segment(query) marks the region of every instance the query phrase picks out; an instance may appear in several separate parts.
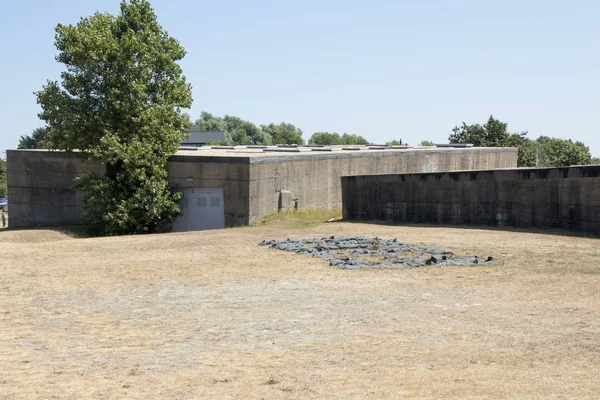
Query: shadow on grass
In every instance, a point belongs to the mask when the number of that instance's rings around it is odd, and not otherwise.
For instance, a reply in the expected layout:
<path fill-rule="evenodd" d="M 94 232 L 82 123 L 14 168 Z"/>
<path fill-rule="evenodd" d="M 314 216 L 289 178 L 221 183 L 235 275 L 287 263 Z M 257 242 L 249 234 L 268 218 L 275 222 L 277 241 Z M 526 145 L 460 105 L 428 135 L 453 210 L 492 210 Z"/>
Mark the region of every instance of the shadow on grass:
<path fill-rule="evenodd" d="M 50 225 L 46 226 L 42 225 L 43 226 L 27 227 L 12 227 L 8 226 L 4 228 L 0 228 L 0 234 L 3 232 L 18 232 L 50 230 L 51 231 L 59 232 L 74 238 L 86 238 L 95 237 L 90 232 L 88 226 L 84 225 Z"/>
<path fill-rule="evenodd" d="M 441 224 L 420 223 L 391 221 L 371 220 L 361 220 L 357 219 L 351 220 L 340 219 L 335 221 L 339 223 L 353 223 L 368 224 L 388 226 L 397 226 L 421 228 L 446 228 L 470 230 L 487 230 L 501 232 L 530 233 L 535 234 L 555 235 L 571 237 L 575 237 L 595 239 L 600 239 L 600 233 L 596 234 L 592 233 L 577 231 L 572 231 L 555 228 L 534 228 L 503 226 L 479 225 L 463 225 Z"/>

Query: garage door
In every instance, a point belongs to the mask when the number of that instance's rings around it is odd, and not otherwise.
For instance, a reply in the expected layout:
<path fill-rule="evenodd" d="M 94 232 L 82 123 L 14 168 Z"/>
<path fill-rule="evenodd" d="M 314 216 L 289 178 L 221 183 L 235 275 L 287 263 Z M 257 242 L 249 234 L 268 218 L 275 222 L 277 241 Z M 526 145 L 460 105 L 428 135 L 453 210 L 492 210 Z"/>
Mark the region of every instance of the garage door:
<path fill-rule="evenodd" d="M 183 195 L 180 206 L 183 215 L 176 219 L 173 225 L 173 231 L 178 232 L 204 230 L 225 228 L 224 213 L 223 188 L 212 189 L 202 188 L 189 188 L 187 189 L 182 189 Z"/>

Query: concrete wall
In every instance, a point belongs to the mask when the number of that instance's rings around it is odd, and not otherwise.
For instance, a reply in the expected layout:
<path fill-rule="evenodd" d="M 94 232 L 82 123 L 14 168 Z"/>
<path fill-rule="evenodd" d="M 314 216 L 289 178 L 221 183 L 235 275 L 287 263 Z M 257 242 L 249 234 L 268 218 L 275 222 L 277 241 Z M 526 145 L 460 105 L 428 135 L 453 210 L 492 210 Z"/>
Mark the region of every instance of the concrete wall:
<path fill-rule="evenodd" d="M 181 156 L 172 156 L 169 160 L 167 167 L 170 182 L 182 188 L 223 188 L 225 219 L 225 225 L 229 227 L 249 224 L 249 157 L 226 158 L 218 157 L 206 157 L 200 158 Z"/>
<path fill-rule="evenodd" d="M 81 206 L 82 194 L 71 190 L 72 180 L 79 175 L 86 172 L 103 173 L 102 163 L 85 161 L 75 153 L 36 151 L 19 151 L 9 150 L 7 154 L 8 162 L 7 176 L 9 193 L 11 227 L 23 227 L 41 225 L 76 224 L 82 223 L 82 210 Z M 192 187 L 215 188 L 223 188 L 226 226 L 248 225 L 248 196 L 249 158 L 235 158 L 204 157 L 200 163 L 198 158 L 174 156 L 168 162 L 169 181 L 182 188 Z"/>
<path fill-rule="evenodd" d="M 317 155 L 313 154 L 294 157 L 283 162 L 279 158 L 269 157 L 250 159 L 250 223 L 263 216 L 279 211 L 279 191 L 286 190 L 291 191 L 298 200 L 298 208 L 330 208 L 341 207 L 342 193 L 340 177 L 348 175 L 359 175 L 391 174 L 498 168 L 515 168 L 517 164 L 517 149 L 512 148 L 480 149 L 479 148 L 459 149 L 398 151 L 389 150 L 384 152 L 370 153 L 368 149 L 358 153 L 341 153 Z"/>
<path fill-rule="evenodd" d="M 73 179 L 77 176 L 87 172 L 103 173 L 102 163 L 98 162 L 90 162 L 84 161 L 75 153 L 36 151 L 21 151 L 7 150 L 7 179 L 9 203 L 10 227 L 63 224 L 75 224 L 80 223 L 82 214 L 81 203 L 82 196 L 70 189 Z"/>
<path fill-rule="evenodd" d="M 366 150 L 355 152 L 292 154 L 263 156 L 255 153 L 248 156 L 200 156 L 176 155 L 170 158 L 167 166 L 171 183 L 183 188 L 224 188 L 225 226 L 246 225 L 263 216 L 278 211 L 280 204 L 280 191 L 288 191 L 285 199 L 297 199 L 299 208 L 332 208 L 341 206 L 341 186 L 340 179 L 341 175 L 429 172 L 471 169 L 515 167 L 517 160 L 517 149 L 445 149 L 441 150 L 387 151 L 382 152 Z M 74 177 L 88 171 L 102 173 L 102 163 L 83 161 L 74 153 L 38 151 L 8 150 L 8 186 L 9 190 L 11 226 L 25 226 L 81 223 L 82 212 L 80 204 L 81 194 L 70 190 Z"/>
<path fill-rule="evenodd" d="M 539 169 L 526 169 L 376 176 L 352 176 L 342 178 L 343 204 L 344 218 L 424 223 L 483 225 L 546 228 L 556 228 L 595 233 L 600 233 L 600 165 L 579 167 Z"/>

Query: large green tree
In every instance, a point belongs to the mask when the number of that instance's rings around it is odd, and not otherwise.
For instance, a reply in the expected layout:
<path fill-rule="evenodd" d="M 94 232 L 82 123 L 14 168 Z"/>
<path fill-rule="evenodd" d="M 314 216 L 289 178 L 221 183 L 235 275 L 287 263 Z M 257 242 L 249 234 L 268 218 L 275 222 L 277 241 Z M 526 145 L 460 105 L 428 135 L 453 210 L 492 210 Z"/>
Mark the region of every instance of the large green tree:
<path fill-rule="evenodd" d="M 49 142 L 49 127 L 41 127 L 36 129 L 29 135 L 21 135 L 18 145 L 18 149 L 45 149 L 53 147 Z"/>
<path fill-rule="evenodd" d="M 341 144 L 344 145 L 366 145 L 370 144 L 370 142 L 362 136 L 354 134 L 350 134 L 344 133 L 341 137 Z"/>
<path fill-rule="evenodd" d="M 511 134 L 508 139 L 504 146 L 510 147 L 514 147 L 518 148 L 518 167 L 534 167 L 538 166 L 537 156 L 538 154 L 538 143 L 535 141 L 528 138 L 521 134 Z"/>
<path fill-rule="evenodd" d="M 519 147 L 518 166 L 522 167 L 529 166 L 535 166 L 535 157 L 532 158 L 532 146 L 531 141 L 526 137 L 528 132 L 514 133 L 508 132 L 508 124 L 500 121 L 490 115 L 489 119 L 484 125 L 478 124 L 467 125 L 464 121 L 460 127 L 456 126 L 449 138 L 449 143 L 468 143 L 478 147 Z"/>
<path fill-rule="evenodd" d="M 507 146 L 510 140 L 516 141 L 518 137 L 525 138 L 528 132 L 516 133 L 510 133 L 507 128 L 508 124 L 500 121 L 491 116 L 484 125 L 478 124 L 467 125 L 464 121 L 460 127 L 456 126 L 449 138 L 450 143 L 467 143 L 472 144 L 477 147 L 500 147 Z"/>
<path fill-rule="evenodd" d="M 268 125 L 261 125 L 261 128 L 264 133 L 270 136 L 272 144 L 304 144 L 304 141 L 302 137 L 302 130 L 289 123 L 281 122 L 280 124 L 276 125 L 272 123 Z"/>
<path fill-rule="evenodd" d="M 543 167 L 561 167 L 573 165 L 586 165 L 592 163 L 592 158 L 588 146 L 578 141 L 574 142 L 569 139 L 567 140 L 542 136 L 536 140 L 538 147 L 537 155 L 538 161 L 538 166 Z"/>
<path fill-rule="evenodd" d="M 61 74 L 61 82 L 50 81 L 36 94 L 43 111 L 40 116 L 50 127 L 50 138 L 53 147 L 66 150 L 82 150 L 86 157 L 104 162 L 105 172 L 102 176 L 90 173 L 77 178 L 74 187 L 86 193 L 83 204 L 85 217 L 98 233 L 108 235 L 168 231 L 180 211 L 177 203 L 182 193 L 171 188 L 167 181 L 166 165 L 168 157 L 175 153 L 181 141 L 185 137 L 188 120 L 181 112 L 181 108 L 188 108 L 192 101 L 190 84 L 186 82 L 178 63 L 185 55 L 185 49 L 161 27 L 153 10 L 147 0 L 131 0 L 121 2 L 119 15 L 115 16 L 105 13 L 97 13 L 80 21 L 75 25 L 57 25 L 55 43 L 59 53 L 56 60 L 64 64 L 66 70 Z"/>
<path fill-rule="evenodd" d="M 235 116 L 226 115 L 223 119 L 227 132 L 231 137 L 233 144 L 246 145 L 269 145 L 272 143 L 269 135 L 265 133 L 258 127 L 252 123 Z"/>
<path fill-rule="evenodd" d="M 195 122 L 199 129 L 205 131 L 226 131 L 227 128 L 223 118 L 217 117 L 207 112 L 203 111 L 200 117 Z"/>
<path fill-rule="evenodd" d="M 308 145 L 340 145 L 341 143 L 341 137 L 338 133 L 320 132 L 316 132 L 309 138 Z"/>

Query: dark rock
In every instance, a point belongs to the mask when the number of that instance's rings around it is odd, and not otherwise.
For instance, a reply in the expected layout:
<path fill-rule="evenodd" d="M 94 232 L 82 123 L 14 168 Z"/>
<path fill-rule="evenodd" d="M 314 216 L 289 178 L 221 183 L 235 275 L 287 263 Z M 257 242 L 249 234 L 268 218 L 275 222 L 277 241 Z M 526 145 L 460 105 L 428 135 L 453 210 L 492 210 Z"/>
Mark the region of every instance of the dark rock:
<path fill-rule="evenodd" d="M 293 240 L 289 239 L 283 240 L 264 240 L 257 244 L 261 246 L 268 246 L 282 250 L 324 259 L 329 261 L 330 265 L 346 269 L 373 268 L 389 268 L 418 267 L 428 265 L 453 266 L 473 265 L 479 263 L 478 257 L 457 257 L 451 252 L 427 246 L 417 246 L 399 242 L 395 239 L 387 240 L 378 238 L 358 237 L 331 237 L 312 238 Z M 360 259 L 366 256 L 373 256 L 380 257 L 382 261 L 378 263 L 366 262 Z M 403 257 L 402 255 L 408 252 L 419 255 L 414 257 Z M 488 257 L 485 263 L 496 263 L 492 257 Z M 355 258 L 349 258 L 347 253 L 334 250 L 350 250 L 350 256 Z"/>
<path fill-rule="evenodd" d="M 438 263 L 438 259 L 434 256 L 432 256 L 427 260 L 425 262 L 426 265 L 431 265 L 436 264 Z"/>

